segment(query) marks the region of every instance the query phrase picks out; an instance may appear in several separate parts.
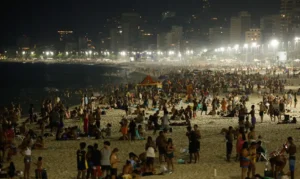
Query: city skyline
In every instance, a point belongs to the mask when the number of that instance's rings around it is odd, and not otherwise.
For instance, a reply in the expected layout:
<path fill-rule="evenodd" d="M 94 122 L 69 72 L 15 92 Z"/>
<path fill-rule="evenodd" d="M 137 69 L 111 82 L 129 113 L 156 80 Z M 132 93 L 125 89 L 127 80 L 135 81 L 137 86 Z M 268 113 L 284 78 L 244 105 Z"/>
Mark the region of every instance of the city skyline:
<path fill-rule="evenodd" d="M 102 31 L 106 19 L 117 16 L 124 12 L 132 12 L 133 9 L 146 19 L 147 19 L 149 24 L 155 24 L 160 18 L 162 12 L 167 11 L 173 11 L 182 16 L 188 16 L 194 13 L 201 13 L 203 3 L 199 0 L 190 0 L 182 2 L 178 0 L 173 2 L 155 0 L 150 2 L 146 1 L 138 2 L 130 1 L 114 1 L 104 2 L 91 0 L 86 2 L 65 0 L 61 2 L 56 0 L 39 2 L 41 1 L 32 0 L 24 4 L 23 2 L 16 4 L 9 2 L 6 7 L 1 13 L 2 17 L 4 17 L 2 23 L 3 25 L 0 45 L 4 46 L 9 45 L 14 45 L 16 40 L 15 39 L 22 34 L 26 34 L 34 39 L 39 39 L 39 41 L 47 41 L 51 40 L 53 35 L 59 30 L 70 30 L 80 32 L 96 33 Z M 251 13 L 255 10 L 259 12 L 253 15 L 253 19 L 257 19 L 262 15 L 266 14 L 279 13 L 280 1 L 269 0 L 265 1 L 261 1 L 255 0 L 250 3 L 233 0 L 224 1 L 218 0 L 209 0 L 210 10 L 209 12 L 214 15 L 220 15 L 229 17 L 240 11 L 245 10 Z"/>

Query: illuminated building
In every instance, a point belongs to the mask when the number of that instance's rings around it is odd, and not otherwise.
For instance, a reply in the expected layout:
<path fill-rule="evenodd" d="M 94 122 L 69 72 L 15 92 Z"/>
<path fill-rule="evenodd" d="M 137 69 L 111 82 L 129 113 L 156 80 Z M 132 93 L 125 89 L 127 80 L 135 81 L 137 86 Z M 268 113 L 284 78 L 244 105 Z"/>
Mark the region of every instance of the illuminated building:
<path fill-rule="evenodd" d="M 254 29 L 249 29 L 249 31 L 246 31 L 245 36 L 245 43 L 261 43 L 261 30 L 256 28 L 252 28 Z"/>
<path fill-rule="evenodd" d="M 59 40 L 62 42 L 63 41 L 71 35 L 73 34 L 73 31 L 58 31 L 59 36 L 60 34 Z"/>

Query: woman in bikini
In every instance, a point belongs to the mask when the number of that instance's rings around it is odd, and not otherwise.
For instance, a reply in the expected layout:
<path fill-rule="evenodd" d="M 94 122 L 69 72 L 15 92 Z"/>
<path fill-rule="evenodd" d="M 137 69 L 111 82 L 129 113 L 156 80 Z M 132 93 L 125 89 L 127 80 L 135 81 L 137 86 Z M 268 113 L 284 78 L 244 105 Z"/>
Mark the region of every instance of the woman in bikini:
<path fill-rule="evenodd" d="M 171 174 L 174 170 L 173 160 L 174 156 L 174 151 L 175 149 L 171 138 L 169 138 L 167 144 L 166 151 L 167 149 L 167 156 L 166 154 L 167 158 L 166 156 L 167 160 L 167 164 L 168 170 Z M 170 165 L 172 168 L 172 170 L 170 170 Z"/>

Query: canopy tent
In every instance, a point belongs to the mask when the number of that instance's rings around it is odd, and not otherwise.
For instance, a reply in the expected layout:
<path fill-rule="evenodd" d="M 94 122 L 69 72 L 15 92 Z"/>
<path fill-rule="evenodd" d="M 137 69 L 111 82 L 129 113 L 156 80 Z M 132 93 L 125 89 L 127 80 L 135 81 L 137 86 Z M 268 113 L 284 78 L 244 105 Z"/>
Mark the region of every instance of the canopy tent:
<path fill-rule="evenodd" d="M 155 86 L 159 88 L 160 88 L 162 87 L 162 83 L 161 82 L 157 82 L 153 80 L 151 76 L 147 75 L 142 82 L 137 85 L 138 86 Z"/>

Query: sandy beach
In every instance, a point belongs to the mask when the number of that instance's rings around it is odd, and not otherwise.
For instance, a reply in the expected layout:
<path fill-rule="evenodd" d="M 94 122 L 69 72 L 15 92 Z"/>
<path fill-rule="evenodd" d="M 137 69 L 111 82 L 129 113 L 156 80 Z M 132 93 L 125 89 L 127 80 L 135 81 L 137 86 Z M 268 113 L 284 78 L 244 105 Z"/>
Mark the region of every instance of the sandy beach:
<path fill-rule="evenodd" d="M 196 118 L 191 120 L 192 124 L 198 124 L 202 135 L 200 154 L 200 164 L 177 164 L 177 159 L 188 159 L 188 154 L 182 154 L 180 150 L 188 148 L 188 140 L 185 135 L 186 131 L 186 126 L 173 127 L 173 133 L 169 133 L 168 137 L 173 139 L 176 150 L 175 153 L 175 171 L 171 174 L 152 176 L 147 178 L 193 179 L 198 178 L 209 179 L 213 178 L 220 179 L 240 179 L 241 170 L 238 162 L 234 162 L 235 153 L 235 146 L 233 150 L 232 161 L 229 163 L 225 161 L 226 154 L 225 141 L 224 135 L 219 134 L 222 128 L 234 127 L 238 126 L 238 121 L 237 117 L 233 118 L 225 118 L 217 116 L 213 117 L 211 116 L 201 115 L 199 111 Z M 45 139 L 46 150 L 33 150 L 32 154 L 34 163 L 40 155 L 44 161 L 44 166 L 47 170 L 48 178 L 53 179 L 75 179 L 77 174 L 76 161 L 76 151 L 79 147 L 79 142 L 86 142 L 88 146 L 95 143 L 99 143 L 99 148 L 103 148 L 103 139 L 97 140 L 90 138 L 81 138 L 80 140 L 68 141 L 56 141 L 54 137 L 50 137 Z M 279 149 L 286 141 L 287 137 L 291 136 L 293 137 L 298 148 L 300 141 L 299 130 L 295 130 L 300 124 L 286 124 L 278 125 L 274 122 L 271 122 L 269 116 L 265 115 L 264 123 L 260 123 L 259 114 L 256 112 L 257 123 L 256 128 L 256 136 L 261 135 L 263 138 L 263 144 L 269 152 Z M 119 168 L 120 173 L 123 165 L 128 157 L 128 152 L 132 152 L 139 154 L 143 152 L 146 141 L 142 140 L 137 140 L 133 142 L 116 140 L 122 135 L 119 131 L 121 117 L 125 115 L 125 111 L 119 110 L 109 110 L 106 115 L 102 116 L 101 126 L 105 126 L 108 122 L 112 124 L 112 138 L 108 139 L 111 143 L 112 148 L 116 147 L 120 149 L 119 157 L 122 162 Z M 255 104 L 258 110 L 257 104 L 261 101 L 257 94 L 253 94 L 247 104 L 249 110 L 251 105 Z M 23 170 L 23 158 L 18 154 L 14 159 L 17 170 Z M 257 173 L 263 175 L 265 167 L 265 162 L 257 162 Z M 69 119 L 65 121 L 66 126 L 80 125 L 80 122 Z M 300 111 L 299 107 L 296 109 L 292 108 L 291 116 L 300 117 Z M 296 161 L 296 178 L 300 177 L 299 161 Z M 155 163 L 158 173 L 161 168 L 156 157 Z M 31 173 L 32 178 L 34 175 L 34 165 L 32 164 Z M 157 137 L 152 135 L 152 131 L 148 131 L 146 136 Z M 288 172 L 288 163 L 283 171 Z M 154 111 L 147 111 L 147 117 Z M 296 158 L 298 158 L 300 154 L 297 153 Z M 17 143 L 22 142 L 16 139 Z M 289 87 L 295 89 L 297 87 Z M 32 128 L 35 130 L 38 128 Z"/>

